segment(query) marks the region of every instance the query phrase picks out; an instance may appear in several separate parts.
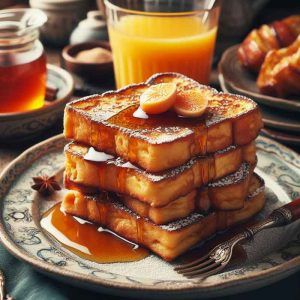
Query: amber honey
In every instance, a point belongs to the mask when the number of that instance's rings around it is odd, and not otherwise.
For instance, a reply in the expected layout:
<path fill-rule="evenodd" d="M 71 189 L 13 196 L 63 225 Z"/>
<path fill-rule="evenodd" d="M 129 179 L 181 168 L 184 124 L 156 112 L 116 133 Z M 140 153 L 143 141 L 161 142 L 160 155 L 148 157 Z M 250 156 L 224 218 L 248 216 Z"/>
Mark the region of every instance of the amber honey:
<path fill-rule="evenodd" d="M 9 9 L 0 11 L 0 113 L 11 113 L 24 112 L 39 108 L 43 106 L 46 92 L 46 58 L 43 46 L 39 40 L 39 34 L 38 29 L 46 22 L 47 17 L 42 11 L 35 9 L 26 9 Z"/>
<path fill-rule="evenodd" d="M 0 66 L 0 113 L 7 113 L 28 111 L 42 107 L 44 103 L 46 84 L 46 58 L 43 53 L 36 59 L 27 63 L 5 66 Z"/>
<path fill-rule="evenodd" d="M 125 262 L 142 260 L 150 253 L 145 249 L 136 245 L 117 236 L 111 232 L 102 229 L 98 226 L 67 214 L 61 211 L 60 207 L 60 203 L 59 203 L 46 212 L 41 221 L 41 226 L 47 231 L 66 248 L 80 257 L 92 261 L 100 263 Z"/>

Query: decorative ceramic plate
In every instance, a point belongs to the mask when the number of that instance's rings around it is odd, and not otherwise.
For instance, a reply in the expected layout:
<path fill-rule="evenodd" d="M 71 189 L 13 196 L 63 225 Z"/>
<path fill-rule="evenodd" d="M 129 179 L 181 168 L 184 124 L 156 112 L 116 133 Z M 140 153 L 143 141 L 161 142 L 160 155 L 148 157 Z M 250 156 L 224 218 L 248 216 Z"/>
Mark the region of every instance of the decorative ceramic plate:
<path fill-rule="evenodd" d="M 279 142 L 287 145 L 294 146 L 300 146 L 300 135 L 292 135 L 285 132 L 275 130 L 271 129 L 263 128 L 262 131 L 263 135 L 269 138 L 274 139 Z"/>
<path fill-rule="evenodd" d="M 129 263 L 97 264 L 80 258 L 68 251 L 51 239 L 43 231 L 40 226 L 41 215 L 53 202 L 44 200 L 30 188 L 32 177 L 42 173 L 51 174 L 60 173 L 64 164 L 63 148 L 65 144 L 64 138 L 60 135 L 45 141 L 27 150 L 7 167 L 0 177 L 0 192 L 1 206 L 0 229 L 0 240 L 13 255 L 26 262 L 45 274 L 70 284 L 117 295 L 156 298 L 168 296 L 173 299 L 181 297 L 186 298 L 216 296 L 235 293 L 260 287 L 284 278 L 300 269 L 300 222 L 295 222 L 288 226 L 261 232 L 251 241 L 245 244 L 244 248 L 248 257 L 246 262 L 222 273 L 208 278 L 202 282 L 198 279 L 189 280 L 184 278 L 173 270 L 174 264 L 166 263 L 153 254 L 140 261 Z M 258 151 L 258 162 L 257 173 L 263 177 L 266 183 L 266 191 L 267 203 L 264 209 L 256 218 L 265 217 L 271 210 L 300 196 L 300 160 L 297 154 L 285 147 L 266 138 L 259 137 L 257 141 Z M 62 197 L 63 192 L 59 192 L 56 197 L 58 201 Z"/>
<path fill-rule="evenodd" d="M 259 90 L 256 84 L 256 76 L 252 73 L 243 68 L 237 58 L 237 50 L 240 45 L 236 45 L 226 50 L 223 55 L 218 66 L 219 67 L 219 71 L 223 76 L 225 81 L 236 93 L 244 95 L 249 97 L 261 104 L 267 105 L 271 107 L 280 108 L 289 111 L 300 112 L 300 97 L 295 96 L 288 98 L 284 98 L 274 97 L 262 94 Z"/>
<path fill-rule="evenodd" d="M 299 113 L 286 112 L 282 110 L 276 110 L 264 105 L 260 105 L 260 107 L 263 113 L 263 120 L 266 125 L 271 128 L 273 128 L 279 130 L 284 130 L 292 134 L 296 134 L 300 135 L 300 122 Z"/>
<path fill-rule="evenodd" d="M 295 134 L 299 136 L 300 132 L 300 125 L 299 112 L 288 112 L 281 109 L 275 109 L 269 106 L 263 105 L 259 105 L 263 115 L 263 120 L 266 126 L 273 129 L 286 131 L 291 134 Z M 225 81 L 223 75 L 219 73 L 219 80 L 221 88 L 224 92 L 235 93 L 237 92 Z"/>

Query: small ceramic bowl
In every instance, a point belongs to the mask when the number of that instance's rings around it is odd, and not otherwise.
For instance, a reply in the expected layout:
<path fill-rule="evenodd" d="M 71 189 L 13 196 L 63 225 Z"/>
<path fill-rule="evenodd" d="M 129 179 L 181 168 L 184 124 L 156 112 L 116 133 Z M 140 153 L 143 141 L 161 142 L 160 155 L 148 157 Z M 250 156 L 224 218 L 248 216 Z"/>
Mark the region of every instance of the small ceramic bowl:
<path fill-rule="evenodd" d="M 54 45 L 63 46 L 67 45 L 71 34 L 74 29 L 80 21 L 84 19 L 88 10 L 90 1 L 82 0 L 30 0 L 29 2 L 31 7 L 41 9 L 48 16 L 48 20 L 41 29 L 41 36 L 43 40 L 50 43 Z"/>
<path fill-rule="evenodd" d="M 87 81 L 97 83 L 101 83 L 105 80 L 113 80 L 113 63 L 112 61 L 101 63 L 89 63 L 79 62 L 75 57 L 80 51 L 92 49 L 98 47 L 100 47 L 111 51 L 111 48 L 108 42 L 104 41 L 96 41 L 94 42 L 88 42 L 71 45 L 65 47 L 62 52 L 63 66 L 69 71 L 78 75 Z"/>
<path fill-rule="evenodd" d="M 66 71 L 56 66 L 48 64 L 47 67 L 47 80 L 49 85 L 55 86 L 58 90 L 55 99 L 50 102 L 46 102 L 42 108 L 30 111 L 17 113 L 0 113 L 0 142 L 7 143 L 13 143 L 21 141 L 25 141 L 37 136 L 58 122 L 62 122 L 62 119 L 65 105 L 70 99 L 72 95 L 74 87 L 74 82 L 72 76 Z"/>

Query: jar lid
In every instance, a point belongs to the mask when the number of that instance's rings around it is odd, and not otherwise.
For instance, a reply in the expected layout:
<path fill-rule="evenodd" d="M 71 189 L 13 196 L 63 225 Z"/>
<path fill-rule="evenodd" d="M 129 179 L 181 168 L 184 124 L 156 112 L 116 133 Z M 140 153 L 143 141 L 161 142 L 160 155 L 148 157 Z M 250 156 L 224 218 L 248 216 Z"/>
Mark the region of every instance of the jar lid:
<path fill-rule="evenodd" d="M 1 36 L 12 35 L 21 35 L 32 30 L 37 29 L 43 25 L 47 20 L 47 15 L 42 11 L 38 9 L 30 8 L 18 8 L 16 9 L 10 9 L 0 10 L 0 26 L 1 30 L 0 34 Z"/>
<path fill-rule="evenodd" d="M 87 0 L 32 0 L 29 2 L 43 3 L 47 4 L 45 3 L 53 4 L 51 3 L 58 4 L 62 5 L 66 3 L 80 2 L 84 2 Z"/>
<path fill-rule="evenodd" d="M 18 9 L 14 9 L 0 10 L 0 46 L 2 50 L 5 48 L 9 48 L 16 45 L 23 45 L 28 43 L 38 38 L 38 30 L 47 20 L 46 14 L 42 11 L 38 9 L 26 8 L 20 8 Z"/>
<path fill-rule="evenodd" d="M 106 26 L 106 22 L 104 20 L 103 15 L 100 11 L 94 10 L 96 11 L 89 11 L 87 14 L 87 19 L 82 20 L 79 24 L 80 29 L 81 28 L 94 29 L 101 29 L 105 27 Z"/>
<path fill-rule="evenodd" d="M 43 9 L 57 9 L 62 10 L 69 9 L 75 7 L 79 5 L 87 5 L 87 1 L 85 0 L 30 0 L 29 2 L 31 7 L 33 7 Z"/>

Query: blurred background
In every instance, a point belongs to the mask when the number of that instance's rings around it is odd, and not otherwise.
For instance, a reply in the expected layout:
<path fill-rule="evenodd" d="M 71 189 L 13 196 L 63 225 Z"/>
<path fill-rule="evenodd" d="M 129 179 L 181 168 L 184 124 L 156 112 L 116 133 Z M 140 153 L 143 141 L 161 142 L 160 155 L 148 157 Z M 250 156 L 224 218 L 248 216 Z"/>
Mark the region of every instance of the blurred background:
<path fill-rule="evenodd" d="M 66 70 L 71 73 L 75 83 L 72 99 L 92 94 L 98 93 L 115 88 L 115 84 L 112 60 L 106 52 L 89 54 L 96 59 L 104 60 L 101 65 L 88 65 L 75 62 L 72 57 L 83 49 L 79 43 L 88 43 L 90 49 L 97 46 L 110 51 L 107 28 L 103 11 L 103 0 L 0 0 L 0 9 L 26 7 L 40 8 L 47 16 L 48 20 L 41 29 L 41 40 L 44 46 L 48 63 Z M 218 30 L 216 46 L 213 59 L 212 71 L 210 75 L 209 84 L 221 90 L 218 71 L 218 64 L 224 51 L 233 45 L 240 43 L 250 30 L 264 24 L 281 19 L 290 15 L 300 13 L 300 2 L 293 0 L 223 0 Z M 281 112 L 276 108 L 262 106 L 265 119 L 270 121 L 271 127 L 265 129 L 264 134 L 299 151 L 300 139 L 299 133 L 300 127 L 297 112 L 291 113 L 290 111 L 282 118 Z M 62 128 L 61 122 L 55 122 L 55 125 L 39 134 L 34 140 L 24 144 L 24 148 L 36 141 L 42 140 L 47 137 L 60 132 Z M 291 132 L 285 128 L 290 128 L 288 121 L 292 120 L 293 125 L 297 132 Z M 106 59 L 110 60 L 106 64 Z M 281 129 L 282 121 L 284 125 Z M 53 96 L 50 91 L 50 97 Z"/>
<path fill-rule="evenodd" d="M 218 41 L 218 45 L 216 53 L 216 58 L 220 57 L 222 51 L 229 46 L 240 42 L 250 29 L 261 24 L 267 23 L 273 20 L 283 18 L 291 14 L 296 14 L 300 12 L 300 6 L 299 1 L 291 0 L 222 0 L 222 9 L 219 26 Z M 88 11 L 95 10 L 101 8 L 101 0 L 0 0 L 0 9 L 22 7 L 28 7 L 30 6 L 42 9 L 48 15 L 48 21 L 44 32 L 47 36 L 44 34 L 45 42 L 50 45 L 63 46 L 68 44 L 70 36 L 73 31 L 77 26 L 79 22 L 85 19 Z M 103 36 L 98 37 L 100 40 Z M 61 26 L 63 24 L 63 31 Z"/>

